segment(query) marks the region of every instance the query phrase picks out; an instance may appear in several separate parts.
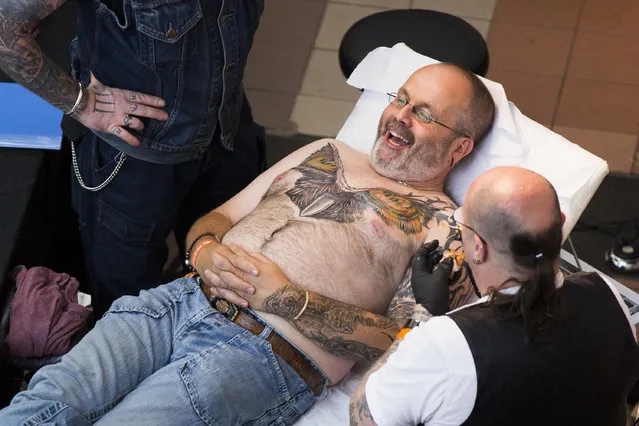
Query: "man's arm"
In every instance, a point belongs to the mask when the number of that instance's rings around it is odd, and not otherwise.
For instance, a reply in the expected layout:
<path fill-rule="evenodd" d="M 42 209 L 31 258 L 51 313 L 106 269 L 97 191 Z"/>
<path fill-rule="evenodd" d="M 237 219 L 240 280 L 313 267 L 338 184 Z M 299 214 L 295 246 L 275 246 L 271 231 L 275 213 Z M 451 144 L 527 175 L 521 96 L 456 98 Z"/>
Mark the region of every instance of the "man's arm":
<path fill-rule="evenodd" d="M 216 271 L 208 270 L 204 272 L 211 287 L 208 291 L 212 296 L 218 296 L 237 304 L 244 305 L 248 301 L 253 309 L 277 315 L 286 319 L 304 335 L 317 343 L 330 353 L 343 358 L 358 361 L 373 362 L 389 347 L 400 328 L 400 324 L 390 318 L 370 312 L 355 306 L 335 300 L 314 292 L 306 290 L 292 283 L 278 265 L 260 253 L 248 253 L 237 244 L 229 244 L 228 248 L 233 252 L 237 259 L 242 259 L 253 265 L 258 272 L 257 274 L 241 266 L 230 271 L 225 266 Z M 245 289 L 253 290 L 248 293 Z"/>
<path fill-rule="evenodd" d="M 472 412 L 477 390 L 477 378 L 472 354 L 463 334 L 454 321 L 446 316 L 439 316 L 419 325 L 393 344 L 387 353 L 379 359 L 359 384 L 350 401 L 350 425 L 395 424 L 462 424 Z"/>
<path fill-rule="evenodd" d="M 374 426 L 376 424 L 371 414 L 366 397 L 365 390 L 366 384 L 370 375 L 381 368 L 387 361 L 391 354 L 395 352 L 402 339 L 398 337 L 390 347 L 376 362 L 367 372 L 353 394 L 351 396 L 349 407 L 350 416 L 349 417 L 351 426 Z"/>
<path fill-rule="evenodd" d="M 132 146 L 139 145 L 139 139 L 128 131 L 132 129 L 142 131 L 145 127 L 140 117 L 162 120 L 168 119 L 168 113 L 160 109 L 166 105 L 165 101 L 157 97 L 137 92 L 108 87 L 93 79 L 89 87 L 81 89 L 71 77 L 42 52 L 40 47 L 31 34 L 32 24 L 43 19 L 61 6 L 66 0 L 0 0 L 0 68 L 17 83 L 22 85 L 65 113 L 73 112 L 71 116 L 90 129 L 113 133 Z"/>
<path fill-rule="evenodd" d="M 79 88 L 72 78 L 45 56 L 31 34 L 32 24 L 43 19 L 61 6 L 66 0 L 0 0 L 0 68 L 16 82 L 24 86 L 43 98 L 56 107 L 64 111 L 69 111 L 74 105 L 79 93 Z M 88 97 L 84 97 L 84 108 Z"/>
<path fill-rule="evenodd" d="M 388 317 L 369 312 L 355 306 L 334 300 L 313 292 L 308 291 L 308 300 L 306 304 L 306 294 L 305 290 L 289 282 L 263 301 L 262 310 L 285 318 L 304 335 L 318 343 L 328 352 L 340 357 L 357 361 L 364 361 L 369 363 L 380 357 L 393 341 L 400 328 L 399 324 Z M 292 319 L 302 310 L 302 315 L 297 319 Z"/>
<path fill-rule="evenodd" d="M 217 208 L 196 220 L 187 234 L 185 244 L 188 249 L 195 242 L 200 243 L 214 238 L 203 234 L 215 234 L 220 241 L 233 226 L 255 209 L 266 193 L 274 180 L 278 175 L 298 165 L 312 153 L 328 143 L 328 139 L 322 139 L 311 143 L 295 151 L 279 161 L 259 176 L 245 188 L 229 200 Z M 203 248 L 198 254 L 196 268 L 201 278 L 208 284 L 207 276 L 204 272 L 208 269 L 216 273 L 222 269 L 229 271 L 247 266 L 243 259 L 239 259 L 223 244 L 212 243 Z M 230 293 L 227 300 L 240 304 Z"/>
<path fill-rule="evenodd" d="M 221 241 L 224 234 L 234 225 L 255 209 L 268 190 L 274 179 L 280 174 L 296 166 L 316 150 L 329 143 L 327 139 L 322 139 L 311 143 L 289 154 L 259 176 L 245 188 L 223 204 L 197 220 L 189 231 L 186 238 L 186 246 L 189 247 L 197 236 L 205 232 L 215 233 Z"/>

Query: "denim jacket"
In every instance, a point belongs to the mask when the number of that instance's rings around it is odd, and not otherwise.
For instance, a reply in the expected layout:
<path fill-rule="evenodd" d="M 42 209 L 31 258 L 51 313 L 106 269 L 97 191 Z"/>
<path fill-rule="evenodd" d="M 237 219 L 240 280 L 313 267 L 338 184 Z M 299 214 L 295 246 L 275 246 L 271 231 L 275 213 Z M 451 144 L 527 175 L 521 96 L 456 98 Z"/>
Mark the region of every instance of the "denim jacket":
<path fill-rule="evenodd" d="M 217 130 L 224 147 L 232 151 L 234 137 L 237 131 L 244 93 L 242 85 L 243 71 L 264 6 L 264 0 L 113 0 L 123 2 L 124 15 L 122 19 L 99 0 L 84 0 L 79 3 L 78 36 L 71 42 L 72 74 L 86 87 L 91 82 L 91 72 L 103 85 L 155 95 L 166 100 L 169 117 L 166 122 L 142 118 L 146 126 L 142 132 L 129 129 L 141 142 L 140 147 L 131 147 L 115 135 L 99 132 L 99 136 L 118 149 L 133 157 L 152 162 L 173 164 L 200 158 L 207 150 Z"/>

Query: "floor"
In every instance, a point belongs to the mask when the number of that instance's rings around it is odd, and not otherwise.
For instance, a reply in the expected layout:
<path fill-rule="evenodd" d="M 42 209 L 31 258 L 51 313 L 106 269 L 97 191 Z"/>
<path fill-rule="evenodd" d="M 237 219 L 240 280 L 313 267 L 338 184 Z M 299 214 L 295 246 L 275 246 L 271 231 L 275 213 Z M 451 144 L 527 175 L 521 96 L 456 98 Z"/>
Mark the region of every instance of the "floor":
<path fill-rule="evenodd" d="M 248 64 L 244 82 L 257 119 L 266 127 L 271 135 L 290 136 L 295 134 L 335 136 L 356 102 L 359 92 L 346 84 L 338 63 L 339 44 L 347 29 L 362 17 L 388 9 L 434 9 L 461 17 L 475 27 L 487 41 L 490 54 L 490 66 L 487 77 L 503 84 L 508 97 L 525 114 L 607 161 L 614 178 L 598 192 L 587 215 L 591 221 L 605 222 L 605 217 L 597 213 L 607 211 L 610 200 L 623 203 L 616 188 L 626 185 L 623 175 L 639 174 L 639 109 L 634 105 L 639 96 L 639 25 L 639 3 L 632 0 L 295 0 L 268 0 Z M 601 232 L 583 230 L 573 236 L 579 249 L 593 266 L 604 269 L 603 254 L 615 240 L 602 240 Z M 639 292 L 639 274 L 616 277 Z M 634 217 L 635 210 L 620 208 Z M 630 189 L 636 187 L 638 180 L 632 180 Z M 270 146 L 276 153 L 283 147 Z"/>

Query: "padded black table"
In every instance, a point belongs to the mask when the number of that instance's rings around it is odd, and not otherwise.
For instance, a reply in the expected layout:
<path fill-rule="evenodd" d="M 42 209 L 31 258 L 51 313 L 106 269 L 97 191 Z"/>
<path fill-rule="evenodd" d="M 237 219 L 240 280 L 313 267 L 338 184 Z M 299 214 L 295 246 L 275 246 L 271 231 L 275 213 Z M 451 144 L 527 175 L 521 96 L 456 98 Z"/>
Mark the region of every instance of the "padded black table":
<path fill-rule="evenodd" d="M 482 76 L 486 75 L 489 63 L 488 48 L 482 35 L 471 25 L 459 17 L 437 11 L 409 9 L 411 10 L 392 10 L 380 12 L 366 17 L 355 23 L 347 32 L 342 40 L 339 51 L 339 63 L 346 79 L 370 51 L 382 46 L 389 47 L 402 42 L 417 52 L 443 62 L 454 63 Z"/>

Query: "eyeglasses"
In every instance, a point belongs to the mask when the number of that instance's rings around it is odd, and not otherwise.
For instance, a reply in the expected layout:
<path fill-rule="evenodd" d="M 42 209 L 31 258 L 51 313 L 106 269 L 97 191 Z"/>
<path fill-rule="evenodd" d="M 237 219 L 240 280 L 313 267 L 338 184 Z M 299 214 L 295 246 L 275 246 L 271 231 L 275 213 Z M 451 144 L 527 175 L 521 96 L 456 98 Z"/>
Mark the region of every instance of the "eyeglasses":
<path fill-rule="evenodd" d="M 446 128 L 461 136 L 470 138 L 472 137 L 443 123 L 434 119 L 432 115 L 426 108 L 414 106 L 408 102 L 407 98 L 395 92 L 387 93 L 389 97 L 389 103 L 394 106 L 403 109 L 407 104 L 412 106 L 411 112 L 414 118 L 419 122 L 423 124 L 429 124 L 433 122 Z"/>
<path fill-rule="evenodd" d="M 483 237 L 477 233 L 474 229 L 467 225 L 463 223 L 463 219 L 462 208 L 460 207 L 454 211 L 452 218 L 456 225 L 451 225 L 450 228 L 456 230 L 455 240 L 462 241 L 462 234 L 461 232 L 463 228 L 465 228 L 471 231 L 480 238 L 483 244 L 487 246 L 487 243 Z"/>

